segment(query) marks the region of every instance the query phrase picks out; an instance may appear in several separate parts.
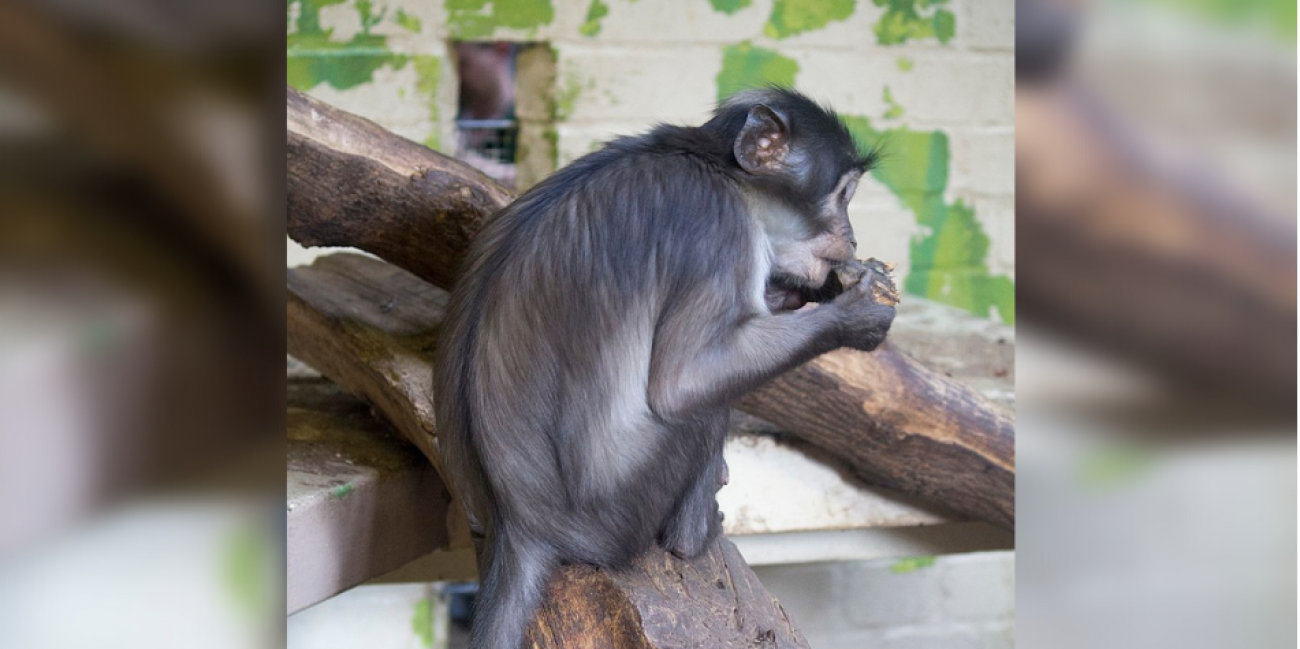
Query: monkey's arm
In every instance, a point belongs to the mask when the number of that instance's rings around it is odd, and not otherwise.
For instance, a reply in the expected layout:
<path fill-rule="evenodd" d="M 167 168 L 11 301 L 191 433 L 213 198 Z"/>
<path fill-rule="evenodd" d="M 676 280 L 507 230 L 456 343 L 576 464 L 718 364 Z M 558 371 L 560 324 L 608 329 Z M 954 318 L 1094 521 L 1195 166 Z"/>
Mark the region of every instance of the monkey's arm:
<path fill-rule="evenodd" d="M 853 315 L 852 323 L 846 322 L 849 310 L 833 303 L 793 313 L 777 316 L 765 314 L 744 317 L 730 329 L 715 329 L 712 336 L 700 336 L 697 316 L 681 316 L 667 320 L 656 339 L 651 368 L 648 399 L 654 414 L 666 419 L 688 417 L 699 409 L 725 405 L 782 373 L 846 343 L 845 328 L 851 324 L 857 339 L 865 332 L 876 337 L 876 344 L 883 339 L 893 318 L 893 307 L 869 303 Z M 675 343 L 670 347 L 659 344 L 665 341 Z"/>

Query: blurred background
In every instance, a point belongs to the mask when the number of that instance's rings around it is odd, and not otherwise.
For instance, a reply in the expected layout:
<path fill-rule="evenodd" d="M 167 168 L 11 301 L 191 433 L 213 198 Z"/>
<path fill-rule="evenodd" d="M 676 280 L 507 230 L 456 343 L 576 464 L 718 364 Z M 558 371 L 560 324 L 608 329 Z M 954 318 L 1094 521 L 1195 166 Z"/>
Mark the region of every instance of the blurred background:
<path fill-rule="evenodd" d="M 915 331 L 960 343 L 957 352 L 912 344 L 1017 413 L 1020 463 L 1017 551 L 924 553 L 893 545 L 757 568 L 816 646 L 961 647 L 1295 646 L 1296 640 L 1296 366 L 1296 4 L 1266 0 L 915 0 L 772 0 L 457 2 L 291 0 L 283 24 L 277 7 L 255 2 L 14 0 L 0 10 L 0 647 L 232 647 L 352 645 L 339 620 L 354 619 L 370 645 L 427 646 L 447 640 L 458 587 L 418 580 L 456 571 L 428 566 L 395 585 L 367 585 L 285 620 L 284 410 L 282 270 L 319 255 L 283 242 L 282 82 L 469 163 L 520 190 L 614 134 L 637 132 L 655 121 L 698 122 L 718 96 L 767 81 L 792 83 L 843 111 L 856 135 L 890 154 L 850 208 L 865 253 L 897 261 Z M 903 503 L 892 515 L 915 524 L 943 518 Z M 290 361 L 290 375 L 313 374 Z"/>
<path fill-rule="evenodd" d="M 1077 2 L 1017 0 L 1016 174 L 1020 328 L 1018 334 L 1017 641 L 1031 647 L 1291 647 L 1296 645 L 1296 381 L 1296 6 L 1294 2 L 1145 0 Z"/>
<path fill-rule="evenodd" d="M 0 8 L 0 647 L 262 647 L 282 644 L 283 509 L 280 500 L 284 445 L 282 217 L 282 66 L 277 38 L 280 13 L 256 2 L 67 1 L 13 1 Z"/>

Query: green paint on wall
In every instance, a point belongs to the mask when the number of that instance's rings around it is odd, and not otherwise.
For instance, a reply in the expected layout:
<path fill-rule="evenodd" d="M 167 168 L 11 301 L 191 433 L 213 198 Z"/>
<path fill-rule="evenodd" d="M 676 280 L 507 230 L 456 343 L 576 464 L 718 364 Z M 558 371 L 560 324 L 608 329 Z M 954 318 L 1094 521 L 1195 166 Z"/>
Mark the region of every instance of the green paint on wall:
<path fill-rule="evenodd" d="M 886 8 L 885 12 L 874 27 L 878 42 L 883 45 L 896 45 L 912 40 L 935 38 L 941 43 L 947 43 L 955 34 L 955 15 L 950 11 L 939 6 L 947 4 L 948 0 L 871 0 L 877 6 Z"/>
<path fill-rule="evenodd" d="M 295 25 L 298 34 L 317 34 L 322 33 L 331 34 L 332 30 L 322 30 L 319 21 L 319 13 L 321 9 L 327 6 L 342 4 L 345 0 L 291 0 L 286 4 L 290 9 L 289 15 L 292 16 L 292 7 L 299 6 L 298 18 Z M 291 44 L 293 35 L 290 34 Z"/>
<path fill-rule="evenodd" d="M 910 573 L 922 568 L 932 567 L 935 562 L 935 556 L 916 556 L 901 559 L 893 563 L 890 567 L 890 571 L 895 574 L 903 574 Z"/>
<path fill-rule="evenodd" d="M 910 72 L 914 66 L 914 62 L 910 58 L 904 57 L 899 57 L 897 61 L 897 65 L 899 70 L 905 72 Z"/>
<path fill-rule="evenodd" d="M 799 69 L 797 62 L 774 51 L 754 46 L 747 41 L 737 44 L 724 47 L 722 67 L 717 77 L 718 100 L 722 100 L 742 90 L 772 84 L 793 88 L 795 77 Z"/>
<path fill-rule="evenodd" d="M 354 486 L 348 482 L 344 484 L 340 485 L 331 490 L 330 494 L 330 498 L 339 500 L 347 498 L 354 490 Z"/>
<path fill-rule="evenodd" d="M 1086 488 L 1094 490 L 1108 489 L 1128 484 L 1150 471 L 1155 463 L 1150 452 L 1136 447 L 1117 446 L 1100 448 L 1089 451 L 1081 461 L 1077 470 L 1077 478 L 1080 484 Z"/>
<path fill-rule="evenodd" d="M 418 33 L 421 28 L 421 23 L 417 18 L 405 12 L 403 9 L 399 8 L 395 15 L 395 22 L 400 26 L 413 33 Z"/>
<path fill-rule="evenodd" d="M 890 88 L 887 84 L 883 89 L 883 101 L 887 104 L 887 109 L 883 116 L 886 119 L 895 119 L 901 117 L 905 111 L 894 99 Z"/>
<path fill-rule="evenodd" d="M 911 269 L 903 284 L 906 292 L 962 308 L 976 315 L 987 317 L 995 313 L 1005 322 L 1014 323 L 1014 285 L 1008 277 L 991 275 L 986 262 L 990 240 L 975 217 L 974 210 L 959 200 L 947 204 L 942 196 L 947 186 L 950 161 L 948 138 L 943 132 L 919 132 L 903 127 L 881 131 L 874 128 L 867 117 L 845 115 L 844 122 L 861 146 L 883 148 L 887 156 L 885 162 L 872 171 L 872 176 L 890 189 L 915 216 L 926 232 L 912 240 L 910 254 Z"/>
<path fill-rule="evenodd" d="M 376 13 L 370 0 L 356 0 L 354 6 L 363 29 L 348 40 L 334 40 L 334 28 L 323 28 L 320 22 L 320 10 L 327 6 L 343 4 L 349 0 L 289 0 L 289 7 L 297 6 L 296 31 L 288 35 L 286 67 L 287 83 L 304 92 L 324 83 L 338 90 L 346 90 L 372 81 L 375 72 L 385 66 L 397 71 L 411 64 L 416 75 L 415 91 L 427 105 L 433 130 L 423 143 L 433 149 L 440 146 L 440 112 L 437 100 L 441 74 L 442 59 L 438 56 L 397 54 L 390 51 L 385 36 L 374 34 L 370 31 L 386 17 L 386 10 Z M 395 23 L 414 32 L 420 29 L 420 21 L 400 10 L 392 17 Z M 398 99 L 405 99 L 407 88 L 397 88 Z"/>
<path fill-rule="evenodd" d="M 599 34 L 601 27 L 601 19 L 609 14 L 609 6 L 600 0 L 592 0 L 589 6 L 585 21 L 579 28 L 579 32 L 584 36 L 589 37 L 594 37 Z"/>
<path fill-rule="evenodd" d="M 416 55 L 411 58 L 417 78 L 416 89 L 424 98 L 427 103 L 429 119 L 433 126 L 433 130 L 423 143 L 427 147 L 437 150 L 440 146 L 441 127 L 439 106 L 437 99 L 442 70 L 442 63 L 439 57 L 428 55 Z"/>
<path fill-rule="evenodd" d="M 273 594 L 272 584 L 267 577 L 272 562 L 268 539 L 256 526 L 240 526 L 232 531 L 223 543 L 220 562 L 224 585 L 229 596 L 244 615 L 255 618 L 259 617 L 271 601 Z"/>
<path fill-rule="evenodd" d="M 317 51 L 291 51 L 286 61 L 288 84 L 300 90 L 307 91 L 323 82 L 339 90 L 351 88 L 371 80 L 375 71 L 386 64 L 396 69 L 406 63 L 406 57 L 392 54 L 382 49 L 359 48 L 334 53 Z"/>
<path fill-rule="evenodd" d="M 571 70 L 563 86 L 556 90 L 554 117 L 556 121 L 565 121 L 572 115 L 576 102 L 582 91 L 582 84 Z"/>
<path fill-rule="evenodd" d="M 558 169 L 559 165 L 559 157 L 558 132 L 556 128 L 552 126 L 548 126 L 544 128 L 542 135 L 550 147 L 549 153 L 552 169 Z"/>
<path fill-rule="evenodd" d="M 832 22 L 846 19 L 852 15 L 855 9 L 855 0 L 776 0 L 771 14 L 767 23 L 764 27 L 764 34 L 770 38 L 781 39 L 801 33 L 820 29 Z"/>
<path fill-rule="evenodd" d="M 709 0 L 714 10 L 728 15 L 732 15 L 745 8 L 751 6 L 753 0 Z"/>
<path fill-rule="evenodd" d="M 554 17 L 554 10 L 551 0 L 444 0 L 444 7 L 447 12 L 448 26 L 453 36 L 464 39 L 482 38 L 490 36 L 499 28 L 522 30 L 535 30 L 544 25 L 550 24 Z"/>
<path fill-rule="evenodd" d="M 413 631 L 420 641 L 422 647 L 434 647 L 434 633 L 433 624 L 432 601 L 427 597 L 419 600 L 415 603 L 414 612 L 411 623 Z"/>
<path fill-rule="evenodd" d="M 300 90 L 306 91 L 324 82 L 339 90 L 351 88 L 371 80 L 375 71 L 384 65 L 399 68 L 406 63 L 407 57 L 389 52 L 385 36 L 372 34 L 371 29 L 382 19 L 383 13 L 376 15 L 369 0 L 357 0 L 355 7 L 362 24 L 362 30 L 347 41 L 333 40 L 333 28 L 323 28 L 320 23 L 320 10 L 327 6 L 343 4 L 344 0 L 290 0 L 289 5 L 298 5 L 299 10 L 295 33 L 287 34 L 287 83 Z"/>
<path fill-rule="evenodd" d="M 382 20 L 387 11 L 386 9 L 378 14 L 373 13 L 374 7 L 371 0 L 356 0 L 355 4 L 362 26 L 362 33 L 369 34 L 372 28 Z"/>

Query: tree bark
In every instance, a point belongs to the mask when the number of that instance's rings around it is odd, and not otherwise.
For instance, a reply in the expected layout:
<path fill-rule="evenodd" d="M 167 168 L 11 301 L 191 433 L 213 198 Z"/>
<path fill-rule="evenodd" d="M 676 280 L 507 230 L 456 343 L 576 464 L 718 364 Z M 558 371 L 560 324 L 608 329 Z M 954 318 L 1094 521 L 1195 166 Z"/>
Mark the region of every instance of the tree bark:
<path fill-rule="evenodd" d="M 738 408 L 783 426 L 792 433 L 846 461 L 859 479 L 908 492 L 957 512 L 1008 529 L 1014 529 L 1014 433 L 1012 416 L 974 391 L 934 373 L 887 346 L 869 354 L 846 350 L 834 352 L 796 369 L 743 399 Z M 510 199 L 503 189 L 474 170 L 385 131 L 374 124 L 306 98 L 290 88 L 288 105 L 290 130 L 290 236 L 304 245 L 353 245 L 384 258 L 443 289 L 451 287 L 455 265 L 437 257 L 459 260 L 483 220 Z M 455 202 L 391 200 L 389 193 L 414 168 L 438 168 L 446 172 L 437 178 L 456 191 L 428 191 L 428 196 L 473 196 L 476 200 Z M 318 236 L 322 232 L 338 232 L 328 239 Z M 348 205 L 365 205 L 365 209 L 347 210 Z M 356 153 L 340 155 L 342 147 Z M 311 183 L 294 180 L 311 176 Z"/>
<path fill-rule="evenodd" d="M 720 537 L 704 556 L 684 562 L 657 548 L 647 553 L 629 570 L 616 572 L 580 565 L 564 566 L 548 584 L 548 594 L 529 632 L 535 646 L 547 649 L 591 648 L 644 649 L 691 646 L 743 649 L 756 647 L 807 648 L 806 642 L 771 595 L 766 592 L 730 542 Z M 377 259 L 353 254 L 338 254 L 318 259 L 312 266 L 288 271 L 288 351 L 353 393 L 365 398 L 442 471 L 433 425 L 430 364 L 437 330 L 448 294 L 404 271 Z M 464 513 L 450 512 L 447 521 L 452 547 L 468 544 Z"/>
<path fill-rule="evenodd" d="M 486 218 L 513 199 L 509 191 L 477 170 L 389 132 L 375 124 L 287 88 L 287 157 L 288 233 L 303 246 L 350 246 L 369 251 L 443 288 L 451 286 L 465 252 Z"/>
<path fill-rule="evenodd" d="M 705 555 L 687 563 L 657 549 L 639 558 L 631 571 L 611 572 L 584 566 L 567 567 L 549 583 L 544 605 L 528 634 L 536 649 L 606 649 L 641 649 L 688 647 L 752 649 L 794 649 L 808 646 L 805 639 L 789 620 L 780 604 L 766 591 L 731 542 L 721 536 Z"/>
<path fill-rule="evenodd" d="M 1009 530 L 1014 530 L 1014 420 L 1008 412 L 991 403 L 975 390 L 931 371 L 886 344 L 870 354 L 847 349 L 827 354 L 784 374 L 739 400 L 735 407 L 785 429 L 843 462 L 856 476 L 868 482 L 890 487 Z"/>

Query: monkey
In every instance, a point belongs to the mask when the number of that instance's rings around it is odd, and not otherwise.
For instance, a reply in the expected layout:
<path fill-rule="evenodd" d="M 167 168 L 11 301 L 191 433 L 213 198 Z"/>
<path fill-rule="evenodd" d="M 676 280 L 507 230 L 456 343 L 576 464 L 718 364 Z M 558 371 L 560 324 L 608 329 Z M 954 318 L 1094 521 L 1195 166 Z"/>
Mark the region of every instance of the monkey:
<path fill-rule="evenodd" d="M 434 385 L 436 423 L 445 465 L 481 538 L 481 585 L 469 644 L 476 649 L 519 649 L 551 571 L 567 562 L 619 569 L 656 544 L 683 559 L 703 554 L 722 528 L 715 494 L 729 477 L 722 455 L 731 401 L 799 364 L 842 346 L 870 352 L 885 340 L 895 309 L 872 298 L 880 276 L 833 295 L 819 294 L 833 270 L 853 260 L 857 244 L 846 210 L 861 177 L 877 162 L 877 153 L 860 151 L 836 113 L 792 89 L 771 87 L 743 92 L 722 102 L 700 127 L 659 125 L 643 135 L 617 138 L 547 177 L 490 218 L 472 243 L 447 307 L 436 350 Z"/>

